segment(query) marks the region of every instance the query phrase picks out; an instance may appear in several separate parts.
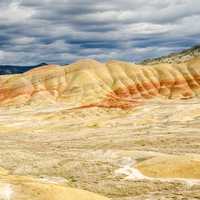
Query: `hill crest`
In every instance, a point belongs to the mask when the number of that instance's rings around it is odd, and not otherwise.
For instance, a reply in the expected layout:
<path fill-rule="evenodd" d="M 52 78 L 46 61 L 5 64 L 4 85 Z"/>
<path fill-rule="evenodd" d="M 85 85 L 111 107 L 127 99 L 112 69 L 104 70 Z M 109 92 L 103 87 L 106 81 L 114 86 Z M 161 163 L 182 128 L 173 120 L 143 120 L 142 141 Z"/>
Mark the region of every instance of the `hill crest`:
<path fill-rule="evenodd" d="M 147 59 L 141 62 L 141 64 L 150 64 L 167 63 L 171 63 L 169 64 L 177 63 L 181 63 L 186 62 L 192 59 L 200 57 L 200 45 L 197 45 L 193 47 L 179 52 L 168 54 L 170 55 L 159 57 L 160 58 Z"/>

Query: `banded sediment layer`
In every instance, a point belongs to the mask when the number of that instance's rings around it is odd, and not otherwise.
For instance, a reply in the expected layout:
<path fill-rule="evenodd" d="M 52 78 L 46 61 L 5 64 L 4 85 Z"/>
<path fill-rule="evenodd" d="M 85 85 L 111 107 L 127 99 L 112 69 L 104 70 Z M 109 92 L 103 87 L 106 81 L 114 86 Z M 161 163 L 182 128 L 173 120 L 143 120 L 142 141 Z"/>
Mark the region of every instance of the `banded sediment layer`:
<path fill-rule="evenodd" d="M 66 66 L 48 65 L 33 69 L 22 74 L 5 76 L 0 76 L 0 105 L 15 105 L 20 106 L 30 104 L 62 103 L 68 105 L 69 108 L 100 107 L 115 108 L 121 108 L 125 109 L 134 107 L 144 101 L 155 97 L 171 99 L 185 99 L 199 96 L 200 92 L 200 58 L 196 58 L 187 62 L 179 64 L 174 64 L 140 65 L 118 61 L 110 61 L 106 63 L 101 63 L 94 60 L 81 60 L 75 63 Z"/>

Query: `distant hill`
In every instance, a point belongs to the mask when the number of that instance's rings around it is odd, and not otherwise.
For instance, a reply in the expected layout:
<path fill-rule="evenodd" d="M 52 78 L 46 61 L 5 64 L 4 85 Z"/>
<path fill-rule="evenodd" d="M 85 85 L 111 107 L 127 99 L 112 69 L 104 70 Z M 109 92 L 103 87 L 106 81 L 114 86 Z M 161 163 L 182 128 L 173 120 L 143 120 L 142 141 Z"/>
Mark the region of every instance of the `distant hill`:
<path fill-rule="evenodd" d="M 12 74 L 16 74 L 25 72 L 33 68 L 45 65 L 48 65 L 45 63 L 41 63 L 41 64 L 33 66 L 22 66 L 6 65 L 0 65 L 0 75 Z"/>
<path fill-rule="evenodd" d="M 196 57 L 200 57 L 200 45 L 199 45 L 192 47 L 192 48 L 181 51 L 182 52 L 173 53 L 167 56 L 163 56 L 158 58 L 150 59 L 145 60 L 140 63 L 143 64 L 150 64 L 167 63 L 181 63 L 192 59 Z"/>

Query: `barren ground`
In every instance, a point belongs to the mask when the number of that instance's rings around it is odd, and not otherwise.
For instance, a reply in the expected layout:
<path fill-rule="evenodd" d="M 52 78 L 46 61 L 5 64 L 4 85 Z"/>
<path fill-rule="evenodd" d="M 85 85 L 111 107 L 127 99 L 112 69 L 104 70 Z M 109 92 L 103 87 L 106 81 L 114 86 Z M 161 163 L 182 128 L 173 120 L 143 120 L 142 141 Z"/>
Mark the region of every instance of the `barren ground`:
<path fill-rule="evenodd" d="M 200 136 L 199 132 L 200 124 L 200 106 L 199 99 L 183 100 L 166 100 L 164 101 L 156 99 L 147 103 L 132 110 L 124 110 L 96 108 L 69 110 L 63 106 L 52 106 L 37 108 L 26 107 L 13 109 L 1 108 L 0 113 L 0 166 L 14 175 L 29 175 L 35 177 L 63 183 L 64 179 L 65 185 L 90 191 L 109 197 L 114 200 L 175 199 L 200 199 Z"/>

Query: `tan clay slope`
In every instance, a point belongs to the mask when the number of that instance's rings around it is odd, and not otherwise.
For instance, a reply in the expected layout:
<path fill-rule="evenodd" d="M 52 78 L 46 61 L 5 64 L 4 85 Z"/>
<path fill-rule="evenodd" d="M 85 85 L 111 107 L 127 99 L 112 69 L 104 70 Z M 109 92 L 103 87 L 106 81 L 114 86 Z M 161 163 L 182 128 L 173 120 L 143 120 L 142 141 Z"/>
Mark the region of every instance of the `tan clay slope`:
<path fill-rule="evenodd" d="M 144 175 L 149 177 L 164 178 L 181 178 L 196 179 L 200 179 L 200 159 L 190 155 L 188 156 L 179 156 L 171 155 L 163 156 L 164 155 L 156 157 L 143 161 L 137 165 L 137 167 Z"/>
<path fill-rule="evenodd" d="M 200 95 L 200 59 L 194 59 L 185 63 L 173 65 L 169 64 L 161 64 L 150 66 L 135 65 L 135 64 L 117 61 L 110 61 L 105 64 L 100 63 L 94 60 L 82 60 L 67 66 L 62 67 L 55 65 L 51 65 L 45 66 L 31 70 L 23 74 L 0 78 L 0 106 L 9 105 L 42 104 L 60 102 L 67 104 L 70 108 L 87 107 L 91 106 L 129 108 L 134 106 L 143 101 L 154 97 L 177 98 L 189 98 Z"/>
<path fill-rule="evenodd" d="M 30 177 L 28 176 L 18 176 L 8 175 L 5 170 L 0 169 L 0 199 L 4 199 L 7 200 L 11 199 L 20 200 L 29 200 L 27 199 L 34 200 L 109 200 L 108 198 L 89 192 L 82 190 L 66 187 L 57 184 L 47 183 L 39 179 Z"/>

